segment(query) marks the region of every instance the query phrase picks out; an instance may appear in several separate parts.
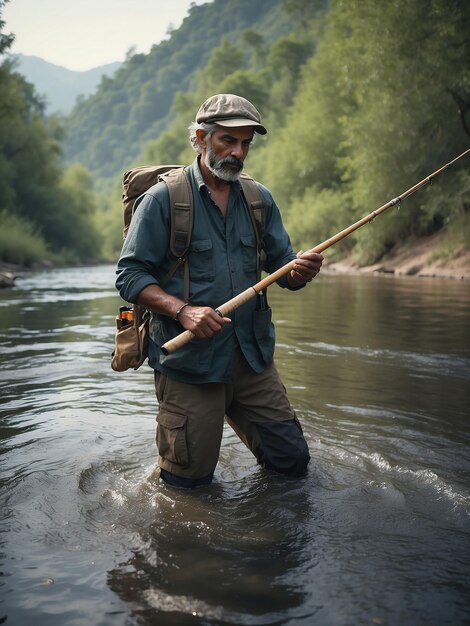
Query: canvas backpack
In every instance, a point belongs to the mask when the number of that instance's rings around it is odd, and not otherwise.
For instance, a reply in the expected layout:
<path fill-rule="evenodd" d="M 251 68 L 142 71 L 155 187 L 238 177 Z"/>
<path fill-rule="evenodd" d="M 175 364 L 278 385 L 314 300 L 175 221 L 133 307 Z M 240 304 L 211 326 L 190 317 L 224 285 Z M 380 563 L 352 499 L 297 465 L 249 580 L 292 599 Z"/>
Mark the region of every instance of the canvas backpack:
<path fill-rule="evenodd" d="M 176 259 L 175 263 L 160 283 L 162 287 L 166 284 L 178 269 L 183 265 L 184 277 L 184 301 L 189 300 L 189 270 L 188 255 L 192 232 L 194 205 L 191 187 L 184 166 L 178 165 L 158 165 L 133 168 L 123 175 L 123 236 L 126 237 L 134 212 L 136 199 L 158 182 L 164 181 L 168 188 L 171 218 L 170 241 L 170 250 Z M 135 304 L 131 307 L 120 307 L 120 313 L 116 318 L 115 348 L 112 354 L 111 367 L 116 371 L 125 371 L 131 368 L 138 369 L 148 356 L 149 327 L 150 313 L 142 306 Z M 265 204 L 257 185 L 251 177 L 243 173 L 239 178 L 257 241 L 257 275 L 259 280 L 265 257 L 263 238 L 265 223 Z M 266 303 L 266 289 L 262 295 Z"/>
<path fill-rule="evenodd" d="M 136 199 L 156 183 L 164 181 L 168 188 L 171 217 L 170 250 L 177 260 L 172 268 L 161 282 L 162 287 L 183 264 L 184 266 L 184 299 L 187 300 L 189 295 L 189 267 L 187 259 L 192 233 L 194 205 L 190 183 L 184 165 L 155 165 L 134 168 L 126 172 L 123 177 L 123 236 L 126 237 L 133 215 Z M 241 173 L 240 181 L 250 217 L 253 225 L 257 243 L 257 269 L 258 279 L 263 268 L 265 257 L 263 242 L 263 237 L 265 225 L 265 204 L 255 180 L 247 174 Z"/>

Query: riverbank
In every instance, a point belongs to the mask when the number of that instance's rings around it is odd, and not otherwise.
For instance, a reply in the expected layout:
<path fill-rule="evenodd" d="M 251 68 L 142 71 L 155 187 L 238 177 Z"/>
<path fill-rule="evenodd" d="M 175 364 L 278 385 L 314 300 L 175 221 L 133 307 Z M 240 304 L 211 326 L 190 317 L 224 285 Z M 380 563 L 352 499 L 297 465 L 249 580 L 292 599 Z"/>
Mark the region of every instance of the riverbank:
<path fill-rule="evenodd" d="M 431 277 L 462 280 L 470 280 L 470 250 L 462 245 L 459 249 L 453 250 L 443 234 L 438 233 L 429 237 L 420 239 L 410 239 L 404 244 L 395 248 L 379 262 L 369 265 L 360 265 L 352 254 L 336 262 L 328 262 L 328 252 L 325 253 L 325 266 L 329 271 L 388 274 L 422 277 Z M 28 271 L 50 267 L 50 264 L 45 264 L 32 268 L 27 268 L 6 263 L 0 262 L 0 287 L 9 287 L 13 286 L 17 274 L 23 271 Z"/>
<path fill-rule="evenodd" d="M 3 288 L 13 287 L 19 273 L 26 272 L 43 271 L 49 269 L 71 267 L 71 265 L 57 264 L 47 260 L 35 264 L 30 266 L 26 266 L 5 262 L 0 259 L 0 289 Z M 82 264 L 82 266 L 92 266 L 102 264 L 98 261 Z M 101 262 L 104 266 L 107 262 Z"/>
<path fill-rule="evenodd" d="M 463 280 L 470 280 L 470 250 L 462 246 L 454 251 L 449 248 L 444 235 L 438 234 L 422 239 L 417 238 L 408 240 L 404 245 L 395 248 L 379 262 L 369 265 L 362 265 L 357 262 L 352 255 L 337 262 L 327 263 L 328 270 L 342 272 L 375 273 L 422 277 L 430 277 Z"/>
<path fill-rule="evenodd" d="M 13 287 L 15 282 L 17 273 L 21 268 L 7 264 L 0 263 L 0 288 L 4 288 Z"/>

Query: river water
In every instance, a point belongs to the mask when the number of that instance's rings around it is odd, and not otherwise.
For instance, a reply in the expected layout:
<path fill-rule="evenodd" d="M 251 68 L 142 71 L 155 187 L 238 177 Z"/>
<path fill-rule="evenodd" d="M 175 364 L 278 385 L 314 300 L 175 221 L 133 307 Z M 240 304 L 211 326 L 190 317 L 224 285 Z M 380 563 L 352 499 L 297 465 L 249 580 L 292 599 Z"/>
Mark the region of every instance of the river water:
<path fill-rule="evenodd" d="M 270 299 L 277 328 L 276 362 L 305 431 L 312 458 L 307 477 L 295 481 L 264 472 L 227 427 L 214 485 L 189 492 L 171 489 L 155 479 L 155 405 L 152 374 L 148 367 L 129 373 L 114 373 L 109 366 L 113 340 L 113 319 L 120 302 L 113 288 L 113 267 L 93 267 L 20 274 L 15 288 L 0 293 L 0 623 L 14 626 L 253 625 L 461 625 L 470 623 L 470 480 L 469 402 L 470 398 L 470 284 L 462 281 L 323 273 L 307 290 L 291 294 L 271 286 Z"/>

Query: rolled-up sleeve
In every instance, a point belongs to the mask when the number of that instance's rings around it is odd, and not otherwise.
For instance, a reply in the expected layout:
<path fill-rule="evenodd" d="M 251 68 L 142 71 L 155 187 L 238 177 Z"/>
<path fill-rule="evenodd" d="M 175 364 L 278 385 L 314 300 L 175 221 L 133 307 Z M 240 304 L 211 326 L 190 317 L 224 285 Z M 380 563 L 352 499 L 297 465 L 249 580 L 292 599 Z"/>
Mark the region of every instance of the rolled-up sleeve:
<path fill-rule="evenodd" d="M 154 187 L 136 201 L 135 210 L 127 237 L 124 242 L 120 257 L 118 261 L 116 285 L 121 297 L 126 301 L 135 303 L 140 292 L 147 286 L 160 283 L 161 273 L 160 269 L 168 253 L 170 230 L 168 210 L 168 193 L 164 182 Z"/>

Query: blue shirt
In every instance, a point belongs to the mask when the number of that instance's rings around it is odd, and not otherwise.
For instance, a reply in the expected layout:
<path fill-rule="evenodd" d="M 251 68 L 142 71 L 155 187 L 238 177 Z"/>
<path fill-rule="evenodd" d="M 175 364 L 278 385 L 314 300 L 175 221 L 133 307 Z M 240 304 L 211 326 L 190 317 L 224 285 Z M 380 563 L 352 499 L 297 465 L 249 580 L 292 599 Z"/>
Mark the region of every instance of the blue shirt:
<path fill-rule="evenodd" d="M 191 304 L 215 308 L 257 283 L 257 243 L 253 226 L 239 181 L 231 183 L 226 220 L 212 200 L 203 179 L 196 159 L 187 171 L 193 195 L 194 209 L 194 222 L 189 254 L 190 289 L 189 300 Z M 232 322 L 212 339 L 196 339 L 166 357 L 159 347 L 184 330 L 178 322 L 165 315 L 153 314 L 150 327 L 149 365 L 176 380 L 194 384 L 230 381 L 233 354 L 238 345 L 254 372 L 261 372 L 273 359 L 275 338 L 270 309 L 258 310 L 256 296 L 231 313 Z M 136 302 L 139 292 L 150 284 L 159 284 L 177 261 L 169 249 L 171 215 L 167 185 L 161 181 L 137 199 L 134 216 L 118 262 L 116 286 L 125 301 Z M 258 183 L 266 208 L 266 218 L 263 238 L 266 255 L 265 271 L 273 272 L 295 258 L 289 237 L 283 226 L 279 210 L 267 188 Z M 164 291 L 184 299 L 183 270 L 178 270 L 164 286 Z M 277 281 L 281 287 L 288 287 L 286 276 Z"/>

